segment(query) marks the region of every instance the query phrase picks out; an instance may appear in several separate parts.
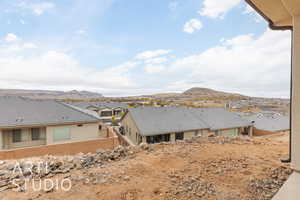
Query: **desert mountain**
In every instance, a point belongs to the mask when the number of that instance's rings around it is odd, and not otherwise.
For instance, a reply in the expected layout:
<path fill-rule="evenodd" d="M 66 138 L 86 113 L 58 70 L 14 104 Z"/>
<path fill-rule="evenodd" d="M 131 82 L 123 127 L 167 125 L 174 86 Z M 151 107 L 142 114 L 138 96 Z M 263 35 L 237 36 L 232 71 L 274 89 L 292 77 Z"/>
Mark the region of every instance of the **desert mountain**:
<path fill-rule="evenodd" d="M 99 98 L 103 97 L 103 95 L 98 93 L 86 91 L 79 91 L 75 90 L 69 91 L 61 91 L 41 90 L 33 90 L 13 89 L 0 89 L 0 96 L 8 96 L 6 95 L 13 96 L 19 96 L 31 98 L 40 99 L 84 99 L 95 98 Z"/>
<path fill-rule="evenodd" d="M 239 94 L 233 93 L 229 93 L 215 90 L 207 88 L 195 87 L 193 87 L 183 92 L 182 95 L 187 96 L 207 97 L 217 97 L 224 96 L 222 97 L 233 96 L 244 97 L 244 96 Z"/>

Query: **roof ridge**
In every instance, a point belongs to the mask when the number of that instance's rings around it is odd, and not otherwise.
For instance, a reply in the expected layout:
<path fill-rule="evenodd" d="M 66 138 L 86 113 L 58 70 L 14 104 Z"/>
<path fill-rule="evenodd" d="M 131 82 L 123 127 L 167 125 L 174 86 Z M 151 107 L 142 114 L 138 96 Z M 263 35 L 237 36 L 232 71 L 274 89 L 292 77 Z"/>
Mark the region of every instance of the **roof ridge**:
<path fill-rule="evenodd" d="M 57 101 L 53 101 L 59 104 L 69 108 L 75 111 L 82 113 L 91 117 L 97 120 L 98 121 L 99 121 L 101 120 L 92 115 L 88 113 L 84 112 L 81 110 L 77 109 L 77 108 L 75 105 L 74 107 L 66 103 Z"/>

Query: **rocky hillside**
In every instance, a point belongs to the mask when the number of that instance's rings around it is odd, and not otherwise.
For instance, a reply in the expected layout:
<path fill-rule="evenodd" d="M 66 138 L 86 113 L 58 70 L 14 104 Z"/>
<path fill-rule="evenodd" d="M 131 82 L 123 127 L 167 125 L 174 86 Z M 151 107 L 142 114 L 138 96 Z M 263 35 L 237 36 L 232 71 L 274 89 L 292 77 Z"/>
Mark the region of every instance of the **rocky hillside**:
<path fill-rule="evenodd" d="M 40 90 L 32 90 L 12 89 L 0 89 L 0 96 L 5 96 L 9 95 L 10 96 L 19 96 L 31 98 L 40 99 L 83 99 L 96 98 L 100 98 L 104 96 L 102 94 L 86 91 L 79 91 L 75 90 L 69 91 L 60 91 Z"/>
<path fill-rule="evenodd" d="M 220 91 L 213 90 L 213 89 L 197 87 L 193 87 L 183 92 L 182 94 L 188 96 L 208 97 L 219 97 L 223 96 L 225 97 L 234 96 L 238 96 L 243 97 L 243 95 L 233 93 L 229 93 Z"/>

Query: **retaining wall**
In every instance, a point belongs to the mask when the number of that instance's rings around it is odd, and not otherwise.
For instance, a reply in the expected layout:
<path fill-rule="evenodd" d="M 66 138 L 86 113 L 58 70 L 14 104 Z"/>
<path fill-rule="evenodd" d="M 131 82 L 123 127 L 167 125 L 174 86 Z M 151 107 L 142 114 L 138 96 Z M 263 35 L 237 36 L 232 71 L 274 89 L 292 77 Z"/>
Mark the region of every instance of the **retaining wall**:
<path fill-rule="evenodd" d="M 120 144 L 117 136 L 114 137 L 107 138 L 101 139 L 96 139 L 84 141 L 67 143 L 61 144 L 56 144 L 40 146 L 23 148 L 10 150 L 1 150 L 0 153 L 0 160 L 15 159 L 23 158 L 28 157 L 36 157 L 46 155 L 73 155 L 81 152 L 84 153 L 95 152 L 100 149 L 112 149 L 116 147 Z"/>

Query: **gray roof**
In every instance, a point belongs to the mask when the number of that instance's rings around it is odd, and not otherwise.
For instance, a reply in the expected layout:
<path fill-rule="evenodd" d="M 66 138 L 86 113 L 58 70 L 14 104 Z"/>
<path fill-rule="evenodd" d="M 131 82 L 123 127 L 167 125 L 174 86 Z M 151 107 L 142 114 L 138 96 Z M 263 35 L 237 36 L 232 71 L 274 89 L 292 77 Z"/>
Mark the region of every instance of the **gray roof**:
<path fill-rule="evenodd" d="M 91 115 L 99 120 L 101 120 L 101 119 L 98 114 L 97 112 L 87 109 L 81 108 L 76 106 L 61 102 L 63 104 L 74 109 L 89 115 Z"/>
<path fill-rule="evenodd" d="M 0 119 L 0 127 L 12 127 L 23 126 L 46 125 L 59 124 L 72 123 L 95 122 L 99 121 L 99 119 L 91 115 L 81 111 L 73 108 L 63 103 L 57 102 L 53 100 L 33 100 L 25 98 L 19 97 L 5 97 L 1 96 L 0 99 L 0 112 L 1 110 Z"/>
<path fill-rule="evenodd" d="M 242 114 L 241 115 L 244 119 L 250 121 L 251 123 L 252 121 L 255 128 L 268 131 L 280 131 L 289 130 L 290 128 L 290 122 L 289 117 L 278 114 L 259 113 L 259 114 L 248 115 Z"/>
<path fill-rule="evenodd" d="M 205 129 L 216 130 L 232 128 L 250 126 L 251 122 L 244 120 L 236 114 L 229 112 L 222 108 L 201 108 L 173 107 L 139 107 L 130 109 L 129 108 L 129 113 L 132 117 L 139 129 L 141 133 L 140 134 L 145 136 L 150 135 L 155 135 L 167 133 L 187 131 L 190 130 L 196 130 Z"/>
<path fill-rule="evenodd" d="M 107 108 L 111 109 L 116 108 L 127 108 L 126 104 L 122 103 L 112 102 L 75 102 L 70 104 L 72 104 L 72 105 L 82 108 L 86 109 L 87 107 L 92 106 L 93 106 L 100 109 Z"/>

